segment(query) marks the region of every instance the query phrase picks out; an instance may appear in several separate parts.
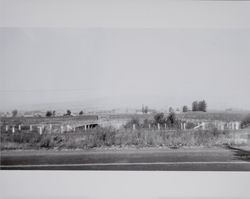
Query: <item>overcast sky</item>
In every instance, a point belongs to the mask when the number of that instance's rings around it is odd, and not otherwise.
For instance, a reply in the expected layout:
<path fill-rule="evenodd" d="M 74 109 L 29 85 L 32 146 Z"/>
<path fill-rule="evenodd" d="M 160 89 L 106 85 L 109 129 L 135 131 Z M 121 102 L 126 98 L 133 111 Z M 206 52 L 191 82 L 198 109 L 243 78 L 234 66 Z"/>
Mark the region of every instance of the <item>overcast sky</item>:
<path fill-rule="evenodd" d="M 221 109 L 233 107 L 250 109 L 250 29 L 244 29 L 130 29 L 108 29 L 94 28 L 90 29 L 68 28 L 0 28 L 0 57 L 1 61 L 0 70 L 1 77 L 0 90 L 1 100 L 0 109 L 11 109 L 27 105 L 50 103 L 71 102 L 81 102 L 89 106 L 104 106 L 108 108 L 127 107 L 139 107 L 143 104 L 156 108 L 165 108 L 172 106 L 190 105 L 193 100 L 206 100 L 210 109 Z"/>

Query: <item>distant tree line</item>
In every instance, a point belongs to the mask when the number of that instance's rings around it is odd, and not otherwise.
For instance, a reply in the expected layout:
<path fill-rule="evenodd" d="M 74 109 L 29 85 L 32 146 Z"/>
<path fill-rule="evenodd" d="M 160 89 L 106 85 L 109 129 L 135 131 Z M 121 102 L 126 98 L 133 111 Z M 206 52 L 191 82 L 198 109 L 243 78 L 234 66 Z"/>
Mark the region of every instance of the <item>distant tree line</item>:
<path fill-rule="evenodd" d="M 207 104 L 205 100 L 201 100 L 203 101 L 194 101 L 192 104 L 192 111 L 194 112 L 199 111 L 206 112 L 207 110 Z"/>
<path fill-rule="evenodd" d="M 47 111 L 45 115 L 47 117 L 55 117 L 56 115 L 56 111 L 55 110 L 53 111 Z M 66 116 L 71 116 L 72 115 L 71 110 L 67 110 L 65 114 L 63 115 Z M 83 115 L 85 113 L 81 110 L 79 113 L 79 115 Z"/>
<path fill-rule="evenodd" d="M 207 110 L 207 104 L 205 100 L 201 100 L 203 101 L 193 101 L 192 106 L 192 111 L 195 112 L 199 111 L 206 112 Z M 182 112 L 188 112 L 189 110 L 187 105 L 184 105 L 182 109 Z"/>
<path fill-rule="evenodd" d="M 46 110 L 45 116 L 48 117 L 54 117 L 56 116 L 56 112 L 55 110 L 51 111 L 53 110 L 48 110 L 47 112 Z M 17 111 L 16 109 L 12 111 L 12 117 L 17 117 L 18 113 L 18 109 Z M 66 116 L 71 116 L 72 114 L 71 115 L 71 110 L 67 110 L 65 114 L 63 115 Z M 79 115 L 83 115 L 85 113 L 81 110 L 79 113 Z M 148 109 L 146 106 L 146 110 L 143 112 L 147 113 Z"/>

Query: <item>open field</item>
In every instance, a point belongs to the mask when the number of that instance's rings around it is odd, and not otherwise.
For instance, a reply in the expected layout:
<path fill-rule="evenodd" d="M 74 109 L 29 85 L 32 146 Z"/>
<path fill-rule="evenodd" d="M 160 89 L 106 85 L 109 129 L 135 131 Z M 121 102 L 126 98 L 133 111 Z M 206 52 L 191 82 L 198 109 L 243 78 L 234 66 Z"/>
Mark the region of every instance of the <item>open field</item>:
<path fill-rule="evenodd" d="M 25 125 L 23 126 L 36 125 L 46 125 L 51 124 L 58 125 L 66 123 L 68 124 L 71 123 L 80 123 L 83 121 L 96 121 L 98 120 L 98 116 L 94 115 L 85 115 L 81 116 L 66 116 L 48 117 L 1 117 L 0 123 L 1 121 L 1 126 L 8 125 L 12 125 L 16 126 L 20 124 Z"/>
<path fill-rule="evenodd" d="M 121 127 L 135 117 L 140 122 L 154 119 L 154 115 L 150 114 L 116 114 L 118 115 L 86 116 L 80 116 L 41 118 L 32 117 L 26 118 L 22 117 L 10 118 L 1 118 L 1 150 L 30 149 L 85 149 L 116 146 L 119 147 L 134 146 L 139 148 L 164 146 L 172 148 L 178 148 L 188 146 L 206 146 L 238 145 L 249 144 L 249 129 L 235 130 L 219 130 L 212 128 L 204 130 L 198 129 L 180 130 L 182 129 L 167 129 L 163 127 L 159 130 L 153 124 L 151 129 L 141 126 L 133 130 L 131 126 L 128 128 Z M 203 120 L 238 121 L 245 117 L 245 113 L 213 113 L 191 112 L 177 114 L 178 119 L 184 120 L 187 119 Z M 89 129 L 83 128 L 80 126 L 87 122 L 92 120 L 99 124 L 99 128 Z M 76 124 L 80 125 L 76 128 L 63 131 L 59 128 L 64 124 Z M 4 125 L 15 126 L 15 133 L 9 128 L 7 132 Z M 46 125 L 41 132 L 36 125 Z M 53 128 L 49 128 L 48 124 L 54 124 Z M 119 128 L 114 128 L 117 124 L 121 124 Z M 21 129 L 18 129 L 18 124 L 22 124 Z M 29 125 L 34 125 L 31 130 Z"/>
<path fill-rule="evenodd" d="M 83 121 L 93 121 L 98 119 L 99 124 L 100 122 L 104 126 L 113 126 L 117 127 L 117 124 L 123 125 L 130 120 L 134 118 L 138 119 L 141 122 L 146 119 L 149 120 L 153 120 L 155 114 L 107 114 L 103 115 L 96 116 L 94 115 L 72 116 L 48 117 L 0 117 L 0 126 L 7 125 L 17 125 L 21 124 L 29 126 L 30 125 L 44 125 L 53 124 L 57 125 L 69 123 L 79 123 Z M 215 121 L 213 120 L 222 121 L 241 121 L 250 113 L 244 112 L 188 112 L 184 113 L 180 113 L 176 114 L 179 120 L 204 120 Z M 165 112 L 165 117 L 167 114 Z"/>
<path fill-rule="evenodd" d="M 211 121 L 216 120 L 229 122 L 232 121 L 241 121 L 250 113 L 248 112 L 185 112 L 187 113 L 182 113 L 178 114 L 178 117 L 181 119 L 192 119 L 205 120 L 209 120 Z"/>
<path fill-rule="evenodd" d="M 235 121 L 240 121 L 247 116 L 250 112 L 229 112 L 223 111 L 219 112 L 193 112 L 189 111 L 191 112 L 181 113 L 177 113 L 177 114 L 179 118 L 190 119 L 196 119 L 215 120 L 228 121 L 232 121 L 237 120 Z M 154 118 L 152 117 L 156 114 L 112 114 L 108 115 L 104 115 L 100 117 L 106 118 L 110 120 L 115 119 L 130 119 L 136 117 L 140 119 L 147 119 Z"/>
<path fill-rule="evenodd" d="M 236 121 L 241 121 L 250 113 L 248 112 L 226 112 L 224 111 L 220 112 L 194 112 L 178 113 L 176 114 L 179 120 L 199 120 L 204 121 L 202 120 L 211 121 L 221 121 L 225 122 Z M 108 121 L 112 124 L 114 124 L 119 121 L 125 123 L 133 118 L 137 118 L 141 122 L 146 119 L 151 120 L 153 120 L 155 114 L 114 114 L 112 115 L 104 115 L 100 116 L 100 119 L 104 121 Z M 167 116 L 168 113 L 163 114 Z"/>

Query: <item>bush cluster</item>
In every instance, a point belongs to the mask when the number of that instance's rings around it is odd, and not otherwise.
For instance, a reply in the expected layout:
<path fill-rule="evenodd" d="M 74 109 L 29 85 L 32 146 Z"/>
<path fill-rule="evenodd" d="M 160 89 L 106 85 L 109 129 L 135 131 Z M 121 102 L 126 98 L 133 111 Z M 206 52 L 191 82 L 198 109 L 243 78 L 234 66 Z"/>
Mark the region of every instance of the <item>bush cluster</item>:
<path fill-rule="evenodd" d="M 142 121 L 141 121 L 137 118 L 133 118 L 124 125 L 124 128 L 128 129 L 133 127 L 134 124 L 137 129 L 140 128 L 149 128 L 149 124 L 152 128 L 156 128 L 158 127 L 158 123 L 161 127 L 164 127 L 166 125 L 168 129 L 180 129 L 181 125 L 180 126 L 181 121 L 177 118 L 175 113 L 173 111 L 166 116 L 165 117 L 164 113 L 158 113 L 155 115 L 154 115 L 153 119 L 145 119 Z"/>
<path fill-rule="evenodd" d="M 139 129 L 135 130 L 129 129 L 123 129 L 103 128 L 99 127 L 90 131 L 79 130 L 73 133 L 73 132 L 53 134 L 46 133 L 41 135 L 37 133 L 21 133 L 15 134 L 1 133 L 1 150 L 16 149 L 77 149 L 75 148 L 88 149 L 98 147 L 109 147 L 113 146 L 122 147 L 128 146 L 139 147 L 151 147 L 166 146 L 172 148 L 178 148 L 184 146 L 212 146 L 218 144 L 230 144 L 232 137 L 228 132 L 215 130 L 207 131 L 197 131 L 191 130 L 187 131 L 175 130 L 159 130 Z"/>
<path fill-rule="evenodd" d="M 246 128 L 250 126 L 250 114 L 248 115 L 242 120 L 241 124 L 241 128 Z"/>

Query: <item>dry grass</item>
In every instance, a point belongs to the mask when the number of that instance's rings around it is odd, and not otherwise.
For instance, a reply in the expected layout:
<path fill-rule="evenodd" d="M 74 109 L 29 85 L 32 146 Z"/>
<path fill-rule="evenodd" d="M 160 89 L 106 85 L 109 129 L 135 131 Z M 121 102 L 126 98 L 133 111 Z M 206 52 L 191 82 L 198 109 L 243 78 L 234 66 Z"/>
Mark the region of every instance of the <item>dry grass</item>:
<path fill-rule="evenodd" d="M 138 129 L 139 130 L 123 129 L 118 130 L 110 127 L 108 128 L 98 128 L 86 131 L 80 130 L 75 132 L 61 133 L 45 133 L 41 135 L 36 132 L 29 133 L 25 132 L 17 133 L 13 134 L 9 133 L 1 133 L 1 150 L 26 149 L 74 149 L 78 148 L 82 149 L 86 149 L 98 147 L 112 147 L 110 146 L 124 147 L 131 146 L 140 148 L 143 147 L 155 147 L 164 146 L 172 148 L 199 146 L 221 146 L 226 144 L 229 145 L 238 145 L 247 144 L 248 139 L 247 132 L 237 131 L 239 132 L 211 130 L 207 131 L 195 130 L 184 131 L 178 130 L 160 130 Z"/>

